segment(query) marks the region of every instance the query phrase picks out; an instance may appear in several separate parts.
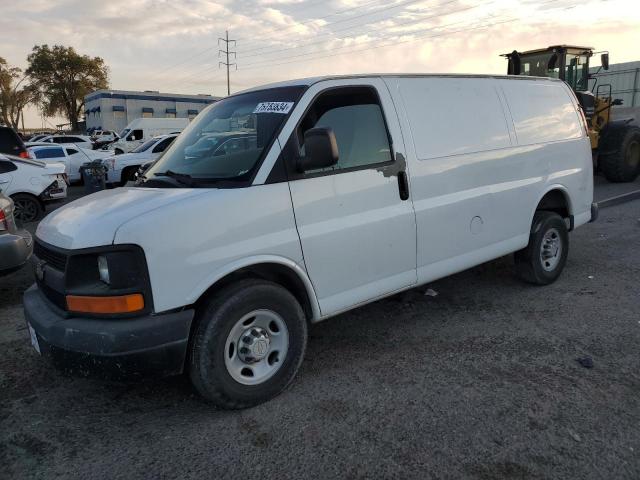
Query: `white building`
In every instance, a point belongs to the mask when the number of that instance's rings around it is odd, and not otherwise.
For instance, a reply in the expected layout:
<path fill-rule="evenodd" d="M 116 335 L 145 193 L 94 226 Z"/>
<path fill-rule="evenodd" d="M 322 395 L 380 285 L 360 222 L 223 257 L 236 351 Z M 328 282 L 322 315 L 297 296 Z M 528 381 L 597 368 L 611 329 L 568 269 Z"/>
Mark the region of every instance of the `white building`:
<path fill-rule="evenodd" d="M 152 91 L 141 92 L 116 90 L 99 90 L 85 96 L 85 110 L 86 128 L 89 133 L 95 130 L 109 130 L 120 132 L 134 119 L 145 117 L 166 118 L 193 118 L 206 106 L 221 98 L 203 94 L 197 95 L 190 95 L 163 93 Z"/>

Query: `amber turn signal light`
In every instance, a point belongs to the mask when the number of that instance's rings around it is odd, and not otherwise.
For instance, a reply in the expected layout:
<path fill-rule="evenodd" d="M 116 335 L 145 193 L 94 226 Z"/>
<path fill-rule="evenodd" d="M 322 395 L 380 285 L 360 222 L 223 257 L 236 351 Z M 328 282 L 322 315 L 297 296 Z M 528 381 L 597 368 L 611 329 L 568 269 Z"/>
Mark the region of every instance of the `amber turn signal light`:
<path fill-rule="evenodd" d="M 108 314 L 113 314 L 130 313 L 142 310 L 144 307 L 144 299 L 142 294 L 128 294 L 130 295 L 100 297 L 92 296 L 84 296 L 66 295 L 67 307 L 69 311 L 81 313 Z"/>

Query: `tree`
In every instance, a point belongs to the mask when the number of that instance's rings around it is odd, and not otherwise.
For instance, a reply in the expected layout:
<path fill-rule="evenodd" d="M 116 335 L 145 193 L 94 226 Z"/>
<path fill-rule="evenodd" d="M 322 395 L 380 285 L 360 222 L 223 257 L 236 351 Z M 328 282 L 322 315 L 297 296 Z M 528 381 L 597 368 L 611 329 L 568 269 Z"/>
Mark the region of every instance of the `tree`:
<path fill-rule="evenodd" d="M 22 117 L 24 108 L 30 103 L 36 100 L 38 93 L 36 88 L 32 85 L 27 83 L 27 77 L 22 74 L 21 68 L 9 66 L 5 59 L 0 56 L 0 122 L 10 126 L 17 130 Z"/>
<path fill-rule="evenodd" d="M 59 45 L 54 45 L 51 49 L 47 44 L 39 46 L 35 46 L 27 59 L 29 66 L 26 72 L 34 84 L 38 88 L 44 113 L 49 116 L 60 114 L 66 117 L 71 124 L 73 131 L 78 130 L 79 119 L 84 106 L 84 96 L 96 90 L 108 88 L 108 70 L 102 58 L 78 54 L 73 47 L 66 47 Z"/>

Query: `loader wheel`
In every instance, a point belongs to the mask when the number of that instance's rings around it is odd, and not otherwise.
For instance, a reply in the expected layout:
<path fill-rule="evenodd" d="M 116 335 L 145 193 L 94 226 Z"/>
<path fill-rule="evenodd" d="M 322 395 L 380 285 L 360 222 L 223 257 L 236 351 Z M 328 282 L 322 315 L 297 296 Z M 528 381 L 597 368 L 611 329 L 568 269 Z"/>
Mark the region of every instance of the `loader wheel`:
<path fill-rule="evenodd" d="M 598 164 L 600 169 L 609 182 L 630 182 L 636 179 L 640 172 L 640 128 L 633 126 L 622 125 L 611 128 L 607 133 L 604 144 L 602 147 L 603 153 L 599 156 Z"/>

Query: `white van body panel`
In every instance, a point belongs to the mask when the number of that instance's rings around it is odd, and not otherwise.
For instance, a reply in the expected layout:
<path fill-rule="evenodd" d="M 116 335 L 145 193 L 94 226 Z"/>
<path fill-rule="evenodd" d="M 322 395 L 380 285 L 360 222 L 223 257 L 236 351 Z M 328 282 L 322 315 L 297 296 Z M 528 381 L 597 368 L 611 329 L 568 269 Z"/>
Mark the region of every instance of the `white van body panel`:
<path fill-rule="evenodd" d="M 261 261 L 266 258 L 277 259 L 276 263 L 295 265 L 296 272 L 305 271 L 303 259 L 292 208 L 288 185 L 284 182 L 275 184 L 233 189 L 177 189 L 195 192 L 193 196 L 164 204 L 162 208 L 155 209 L 143 215 L 132 216 L 117 229 L 114 243 L 133 243 L 141 246 L 146 254 L 156 311 L 168 310 L 193 303 L 218 279 L 230 272 L 234 265 L 246 265 L 253 261 Z M 140 191 L 163 195 L 167 189 L 124 188 L 130 191 Z"/>
<path fill-rule="evenodd" d="M 162 210 L 166 204 L 205 194 L 206 190 L 180 189 L 145 189 L 125 187 L 117 189 L 104 190 L 80 198 L 59 208 L 40 222 L 36 232 L 38 238 L 57 247 L 68 249 L 78 249 L 112 244 L 118 228 L 130 220 L 140 218 L 155 208 Z"/>
<path fill-rule="evenodd" d="M 122 133 L 126 131 L 143 130 L 143 136 L 140 140 L 127 141 L 127 135 L 123 136 L 113 143 L 109 145 L 109 150 L 113 151 L 117 149 L 121 150 L 125 153 L 130 152 L 146 141 L 156 136 L 169 134 L 183 131 L 189 124 L 189 118 L 138 118 L 129 123 Z"/>
<path fill-rule="evenodd" d="M 47 217 L 38 228 L 37 237 L 47 243 L 69 249 L 115 244 L 140 244 L 146 255 L 156 313 L 191 305 L 218 280 L 237 269 L 258 263 L 275 263 L 291 267 L 306 287 L 315 321 L 405 289 L 422 284 L 526 247 L 535 210 L 545 194 L 555 189 L 565 195 L 574 226 L 590 221 L 593 190 L 591 155 L 588 137 L 582 128 L 575 99 L 563 82 L 548 79 L 433 75 L 429 76 L 369 76 L 309 80 L 307 89 L 279 133 L 250 187 L 221 189 L 159 188 L 125 188 L 96 193 L 67 205 Z M 409 200 L 400 201 L 397 174 L 375 167 L 268 184 L 269 175 L 287 141 L 313 99 L 324 90 L 344 86 L 368 86 L 376 89 L 392 142 L 394 166 L 408 173 Z"/>
<path fill-rule="evenodd" d="M 577 107 L 563 82 L 533 79 L 524 81 L 489 78 L 439 78 L 392 77 L 385 79 L 400 110 L 400 121 L 407 138 L 411 188 L 418 232 L 417 267 L 418 283 L 425 283 L 520 249 L 527 245 L 532 218 L 539 201 L 554 187 L 573 194 L 567 198 L 577 197 L 570 212 L 580 222 L 590 219 L 592 196 L 592 166 L 589 142 L 581 125 Z M 512 104 L 506 101 L 503 86 L 507 87 L 507 99 L 519 99 Z M 511 119 L 515 111 L 518 121 Z M 529 103 L 520 100 L 528 97 Z"/>
<path fill-rule="evenodd" d="M 290 182 L 291 195 L 307 271 L 313 282 L 323 316 L 333 315 L 351 306 L 416 284 L 415 260 L 416 242 L 415 216 L 411 202 L 399 199 L 397 178 L 374 168 L 298 180 Z M 396 155 L 404 156 L 404 144 L 393 102 L 383 81 L 376 77 L 353 80 L 332 80 L 315 83 L 303 95 L 299 105 L 308 105 L 323 91 L 343 86 L 369 86 L 375 89 L 379 97 Z M 304 112 L 298 108 L 280 135 L 280 143 L 285 142 Z"/>

